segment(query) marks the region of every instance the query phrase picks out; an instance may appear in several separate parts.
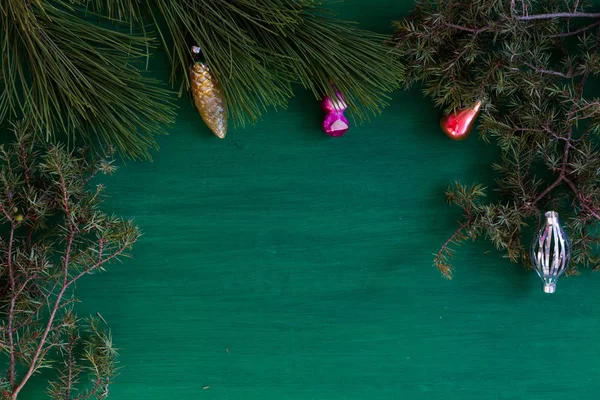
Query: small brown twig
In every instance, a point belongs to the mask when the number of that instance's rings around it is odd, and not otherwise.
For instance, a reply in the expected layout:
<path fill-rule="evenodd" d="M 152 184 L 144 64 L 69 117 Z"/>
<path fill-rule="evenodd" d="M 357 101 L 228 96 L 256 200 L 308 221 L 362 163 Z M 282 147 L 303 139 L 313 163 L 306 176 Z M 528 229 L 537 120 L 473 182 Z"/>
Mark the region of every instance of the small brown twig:
<path fill-rule="evenodd" d="M 528 208 L 533 206 L 552 191 L 556 187 L 562 182 L 564 181 L 572 185 L 572 182 L 566 179 L 567 174 L 568 158 L 570 149 L 572 146 L 572 130 L 569 130 L 565 139 L 562 162 L 561 163 L 561 167 L 559 175 L 556 180 L 531 202 L 525 203 L 523 208 Z M 576 99 L 577 101 L 582 98 L 583 90 L 589 76 L 590 72 L 586 71 L 583 75 L 579 83 L 576 94 Z M 574 104 L 569 114 L 570 115 L 575 112 L 576 103 Z M 578 196 L 579 192 L 575 190 L 575 194 Z M 573 184 L 572 189 L 575 188 Z"/>
<path fill-rule="evenodd" d="M 472 28 L 459 25 L 450 23 L 445 23 L 446 26 L 452 28 L 459 30 L 465 31 L 477 34 L 488 30 L 491 29 L 491 25 L 486 26 L 479 28 Z"/>
<path fill-rule="evenodd" d="M 571 12 L 561 12 L 559 13 L 538 14 L 530 15 L 516 16 L 515 19 L 524 21 L 539 20 L 561 18 L 600 18 L 600 13 Z"/>
<path fill-rule="evenodd" d="M 471 219 L 468 219 L 460 225 L 455 231 L 444 243 L 440 248 L 436 256 L 436 260 L 440 260 L 444 258 L 444 253 L 449 251 L 449 245 L 454 242 L 471 223 L 472 223 Z M 438 269 L 446 278 L 451 279 L 451 269 L 447 267 L 442 269 L 441 266 L 445 266 L 445 264 L 438 265 L 436 261 L 436 266 L 438 266 Z"/>
<path fill-rule="evenodd" d="M 569 73 L 566 74 L 564 73 L 552 70 L 544 69 L 537 67 L 532 64 L 525 62 L 527 63 L 523 63 L 538 73 L 551 75 L 558 76 L 566 79 L 570 79 L 575 77 L 579 75 L 573 75 Z"/>
<path fill-rule="evenodd" d="M 71 399 L 71 393 L 73 386 L 73 377 L 74 361 L 73 352 L 75 344 L 77 341 L 77 335 L 72 334 L 66 350 L 67 354 L 67 358 L 66 362 L 67 368 L 67 378 L 65 390 L 65 399 Z"/>
<path fill-rule="evenodd" d="M 600 20 L 573 31 L 565 32 L 557 34 L 549 35 L 550 38 L 560 38 L 572 36 L 576 35 L 592 28 L 600 25 Z"/>
<path fill-rule="evenodd" d="M 10 386 L 14 385 L 15 379 L 15 372 L 16 364 L 14 344 L 14 332 L 13 328 L 14 312 L 16 300 L 16 296 L 12 295 L 11 297 L 8 315 L 8 323 L 7 327 L 9 338 L 9 351 L 10 355 L 9 378 Z M 14 240 L 14 234 L 15 228 L 14 223 L 11 222 L 9 237 L 7 256 L 7 266 L 11 291 L 11 293 L 15 293 L 15 281 L 12 260 L 12 251 Z"/>
<path fill-rule="evenodd" d="M 443 255 L 442 254 L 449 245 L 459 236 L 460 236 L 463 230 L 473 222 L 471 220 L 467 220 L 467 221 L 461 224 L 455 231 L 444 243 L 441 247 L 437 254 L 439 256 Z"/>
<path fill-rule="evenodd" d="M 600 18 L 600 13 L 570 12 L 555 13 L 517 16 L 514 15 L 515 1 L 511 0 L 511 4 L 510 8 L 512 17 L 517 20 L 526 21 L 562 18 Z M 447 27 L 476 34 L 482 33 L 491 29 L 493 25 L 488 25 L 478 28 L 473 28 L 451 23 L 444 23 Z M 555 38 L 566 37 L 576 35 L 594 27 L 600 25 L 600 20 L 576 30 L 557 34 L 549 35 L 550 38 Z"/>
<path fill-rule="evenodd" d="M 565 179 L 565 183 L 569 186 L 577 197 L 582 208 L 584 209 L 591 215 L 599 221 L 600 221 L 600 215 L 591 208 L 587 203 L 587 201 L 583 195 L 576 187 L 574 183 L 569 179 Z"/>

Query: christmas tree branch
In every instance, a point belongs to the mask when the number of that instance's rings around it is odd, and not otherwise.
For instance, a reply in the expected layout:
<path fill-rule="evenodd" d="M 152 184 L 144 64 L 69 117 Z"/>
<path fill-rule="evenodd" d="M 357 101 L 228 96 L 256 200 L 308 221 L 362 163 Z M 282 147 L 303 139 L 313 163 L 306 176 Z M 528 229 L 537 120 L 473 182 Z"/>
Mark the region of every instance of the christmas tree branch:
<path fill-rule="evenodd" d="M 580 190 L 578 190 L 574 183 L 570 180 L 566 178 L 564 178 L 565 183 L 571 188 L 576 195 L 582 208 L 583 208 L 595 218 L 599 221 L 600 221 L 600 214 L 598 213 L 592 208 L 587 204 L 587 201 L 583 194 L 582 194 Z"/>
<path fill-rule="evenodd" d="M 112 25 L 112 29 L 105 28 L 110 21 L 98 15 L 87 14 L 88 20 L 83 17 L 83 12 L 67 0 L 43 0 L 28 2 L 18 0 L 8 0 L 0 3 L 0 45 L 3 50 L 0 60 L 0 123 L 9 118 L 29 117 L 43 140 L 51 140 L 66 133 L 70 140 L 81 136 L 96 146 L 112 145 L 124 154 L 134 158 L 149 157 L 149 149 L 157 147 L 153 136 L 164 132 L 164 125 L 173 121 L 174 113 L 169 91 L 161 88 L 155 80 L 145 77 L 139 70 L 152 44 L 152 39 L 136 32 L 124 33 L 125 26 Z"/>
<path fill-rule="evenodd" d="M 457 244 L 469 237 L 475 237 L 476 232 L 472 230 L 466 233 L 464 232 L 475 223 L 475 216 L 473 213 L 473 207 L 476 207 L 474 199 L 484 196 L 483 188 L 479 185 L 474 185 L 469 188 L 456 181 L 453 189 L 449 189 L 446 193 L 447 201 L 461 207 L 465 212 L 464 221 L 445 242 L 438 251 L 434 259 L 434 266 L 448 279 L 452 279 L 452 268 L 450 261 L 453 252 L 449 245 L 453 244 Z"/>

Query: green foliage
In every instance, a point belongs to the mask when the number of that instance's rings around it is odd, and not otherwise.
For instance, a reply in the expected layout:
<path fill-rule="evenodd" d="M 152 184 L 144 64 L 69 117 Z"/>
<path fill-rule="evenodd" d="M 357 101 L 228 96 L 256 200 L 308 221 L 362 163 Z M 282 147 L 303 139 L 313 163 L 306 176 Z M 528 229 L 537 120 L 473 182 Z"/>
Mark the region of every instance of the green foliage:
<path fill-rule="evenodd" d="M 174 80 L 183 75 L 189 66 L 190 54 L 188 36 L 203 49 L 203 54 L 223 86 L 234 119 L 239 123 L 256 120 L 267 107 L 284 107 L 292 94 L 292 84 L 297 83 L 310 90 L 319 99 L 325 94 L 333 95 L 331 83 L 344 93 L 353 114 L 361 119 L 380 112 L 385 103 L 385 95 L 398 87 L 402 72 L 400 64 L 394 61 L 393 51 L 383 43 L 385 37 L 358 29 L 351 23 L 332 18 L 319 3 L 311 0 L 290 1 L 286 0 L 158 0 L 156 3 L 166 23 L 169 35 L 174 41 L 171 53 Z M 185 89 L 190 85 L 184 80 Z"/>
<path fill-rule="evenodd" d="M 17 137 L 14 143 L 0 150 L 1 161 L 0 168 L 0 264 L 0 350 L 6 354 L 9 364 L 5 369 L 7 375 L 0 380 L 0 398 L 15 399 L 32 375 L 45 368 L 58 369 L 58 379 L 50 383 L 49 392 L 56 399 L 105 398 L 115 373 L 116 353 L 112 346 L 111 334 L 104 329 L 96 318 L 82 320 L 74 313 L 73 306 L 77 301 L 74 291 L 77 280 L 100 271 L 108 264 L 122 259 L 140 236 L 138 228 L 130 221 L 107 214 L 101 210 L 103 185 L 90 186 L 90 180 L 98 173 L 113 173 L 115 168 L 110 159 L 93 157 L 86 149 L 70 151 L 63 146 L 46 146 L 33 140 L 32 124 L 23 123 L 14 127 Z"/>
<path fill-rule="evenodd" d="M 468 187 L 457 182 L 448 188 L 446 195 L 448 203 L 457 205 L 465 210 L 465 219 L 460 226 L 441 248 L 434 259 L 434 264 L 446 278 L 451 278 L 452 274 L 451 258 L 454 250 L 448 245 L 460 243 L 468 239 L 474 240 L 484 237 L 491 241 L 498 250 L 504 251 L 509 259 L 514 262 L 526 262 L 526 250 L 521 241 L 521 228 L 526 225 L 522 218 L 522 214 L 517 205 L 509 200 L 501 202 L 485 204 L 481 199 L 486 196 L 485 188 L 478 184 Z"/>
<path fill-rule="evenodd" d="M 74 314 L 70 313 L 67 315 L 72 324 L 65 329 L 64 345 L 58 348 L 62 363 L 52 365 L 57 369 L 58 376 L 56 380 L 49 383 L 48 392 L 50 397 L 57 400 L 72 399 L 103 399 L 108 397 L 111 380 L 117 374 L 116 361 L 117 353 L 113 346 L 111 334 L 100 326 L 100 321 L 95 318 L 90 318 L 84 321 L 79 320 Z M 77 324 L 85 323 L 85 330 L 82 335 L 80 331 L 76 329 Z M 82 378 L 91 378 L 91 383 L 82 383 Z"/>
<path fill-rule="evenodd" d="M 172 83 L 181 83 L 180 92 L 189 88 L 187 73 L 192 56 L 189 45 L 197 44 L 223 87 L 233 119 L 240 124 L 256 121 L 268 107 L 284 108 L 292 94 L 292 84 L 299 84 L 313 92 L 317 98 L 333 94 L 332 83 L 345 94 L 355 116 L 361 119 L 380 112 L 386 101 L 386 94 L 397 88 L 402 76 L 402 66 L 395 61 L 393 50 L 383 44 L 384 36 L 358 29 L 351 23 L 335 19 L 317 0 L 163 0 L 139 2 L 135 0 L 95 0 L 90 3 L 98 10 L 108 11 L 111 16 L 127 22 L 142 21 L 147 13 L 152 16 L 172 63 Z"/>
<path fill-rule="evenodd" d="M 421 85 L 424 93 L 447 112 L 471 106 L 481 99 L 485 103 L 479 121 L 479 134 L 485 140 L 494 142 L 500 149 L 501 159 L 492 166 L 500 174 L 497 181 L 498 201 L 483 201 L 480 186 L 468 188 L 459 184 L 451 186 L 447 194 L 450 201 L 463 208 L 466 216 L 458 229 L 442 247 L 434 263 L 445 276 L 450 276 L 451 266 L 449 261 L 452 251 L 448 246 L 466 239 L 487 238 L 513 262 L 527 262 L 530 239 L 522 233 L 526 223 L 538 223 L 541 212 L 550 208 L 569 215 L 569 231 L 573 246 L 572 274 L 578 266 L 597 267 L 600 263 L 595 250 L 600 241 L 597 230 L 600 213 L 600 154 L 596 144 L 600 128 L 600 100 L 583 92 L 600 72 L 600 13 L 586 13 L 587 1 L 542 1 L 498 0 L 460 1 L 419 1 L 416 8 L 407 19 L 396 23 L 395 47 L 400 50 L 406 63 L 407 83 Z"/>
<path fill-rule="evenodd" d="M 169 91 L 160 88 L 155 80 L 144 77 L 138 69 L 142 65 L 153 40 L 140 33 L 124 33 L 105 19 L 98 17 L 85 19 L 78 9 L 74 9 L 69 1 L 57 0 L 35 0 L 31 1 L 7 0 L 0 3 L 0 45 L 2 52 L 0 59 L 0 122 L 8 119 L 25 117 L 32 121 L 43 140 L 53 140 L 57 133 L 66 132 L 71 140 L 81 135 L 91 144 L 104 144 L 113 146 L 132 158 L 149 157 L 148 149 L 157 146 L 152 135 L 163 132 L 163 124 L 174 120 Z M 92 19 L 100 19 L 97 24 Z"/>
<path fill-rule="evenodd" d="M 168 93 L 138 71 L 153 44 L 162 44 L 172 64 L 171 83 L 179 87 L 180 95 L 189 89 L 188 69 L 192 59 L 191 44 L 199 45 L 207 62 L 223 87 L 232 118 L 240 125 L 258 120 L 266 109 L 285 107 L 295 84 L 299 84 L 313 92 L 317 98 L 333 94 L 332 83 L 344 93 L 353 115 L 360 121 L 380 112 L 387 99 L 387 94 L 398 87 L 402 74 L 402 66 L 393 59 L 395 51 L 383 43 L 385 37 L 357 28 L 351 23 L 335 19 L 319 2 L 310 0 L 57 0 L 8 0 L 0 5 L 0 122 L 7 118 L 26 116 L 34 121 L 47 140 L 59 132 L 67 131 L 71 136 L 82 135 L 91 143 L 109 144 L 130 157 L 149 157 L 148 148 L 157 147 L 152 135 L 162 132 L 162 126 L 174 120 Z M 150 30 L 157 31 L 158 41 L 151 37 Z"/>

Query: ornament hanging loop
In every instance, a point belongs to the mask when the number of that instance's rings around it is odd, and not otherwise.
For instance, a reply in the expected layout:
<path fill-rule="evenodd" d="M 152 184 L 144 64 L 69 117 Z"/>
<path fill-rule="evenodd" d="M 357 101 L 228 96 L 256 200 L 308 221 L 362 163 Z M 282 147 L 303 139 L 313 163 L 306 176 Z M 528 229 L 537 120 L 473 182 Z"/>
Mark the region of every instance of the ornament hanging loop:
<path fill-rule="evenodd" d="M 192 53 L 194 58 L 196 58 L 200 55 L 202 51 L 200 46 L 196 45 L 192 45 L 190 49 L 191 49 L 191 53 Z"/>

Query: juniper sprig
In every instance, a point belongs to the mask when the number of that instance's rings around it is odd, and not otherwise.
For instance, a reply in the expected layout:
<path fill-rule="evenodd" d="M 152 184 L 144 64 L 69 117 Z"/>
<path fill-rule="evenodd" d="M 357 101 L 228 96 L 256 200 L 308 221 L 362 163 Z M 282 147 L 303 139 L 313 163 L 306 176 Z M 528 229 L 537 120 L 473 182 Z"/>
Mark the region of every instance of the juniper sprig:
<path fill-rule="evenodd" d="M 423 92 L 447 112 L 470 106 L 481 99 L 484 103 L 478 129 L 481 139 L 498 145 L 501 157 L 492 167 L 499 175 L 497 181 L 498 200 L 484 200 L 485 191 L 480 185 L 466 186 L 456 182 L 447 192 L 448 200 L 464 209 L 464 218 L 456 231 L 442 247 L 435 258 L 434 265 L 447 277 L 451 276 L 451 244 L 468 239 L 487 238 L 512 261 L 527 263 L 530 238 L 525 235 L 523 227 L 537 223 L 542 212 L 550 208 L 568 215 L 568 228 L 573 248 L 570 274 L 582 267 L 599 268 L 600 260 L 596 251 L 600 238 L 597 229 L 600 218 L 600 154 L 597 143 L 600 132 L 600 100 L 593 95 L 593 83 L 600 72 L 600 13 L 587 11 L 592 5 L 584 1 L 483 0 L 475 1 L 419 1 L 410 17 L 396 23 L 396 34 L 392 42 L 405 59 L 407 83 L 421 85 Z"/>
<path fill-rule="evenodd" d="M 116 169 L 110 158 L 97 158 L 86 149 L 68 150 L 63 145 L 47 145 L 32 140 L 31 123 L 15 124 L 16 141 L 0 150 L 0 348 L 7 356 L 6 375 L 0 379 L 0 398 L 14 400 L 35 373 L 50 367 L 57 370 L 58 376 L 49 386 L 49 394 L 56 399 L 74 399 L 105 398 L 116 371 L 116 354 L 110 334 L 96 318 L 83 319 L 77 316 L 73 307 L 76 302 L 75 287 L 78 280 L 101 271 L 109 264 L 122 259 L 140 236 L 140 232 L 133 222 L 104 212 L 101 208 L 104 185 L 91 186 L 91 181 L 97 173 L 112 173 Z"/>

